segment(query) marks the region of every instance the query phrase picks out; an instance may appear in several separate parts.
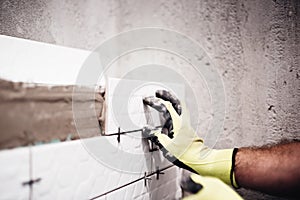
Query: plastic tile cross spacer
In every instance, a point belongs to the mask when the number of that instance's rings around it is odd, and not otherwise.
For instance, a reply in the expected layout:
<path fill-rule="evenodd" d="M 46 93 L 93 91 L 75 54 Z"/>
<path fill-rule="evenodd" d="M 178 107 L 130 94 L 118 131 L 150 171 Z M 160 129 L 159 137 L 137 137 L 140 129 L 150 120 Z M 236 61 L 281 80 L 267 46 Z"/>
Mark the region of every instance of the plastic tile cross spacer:
<path fill-rule="evenodd" d="M 146 188 L 147 186 L 147 181 L 150 181 L 152 179 L 148 177 L 147 178 L 147 173 L 145 171 L 144 176 L 144 184 Z"/>
<path fill-rule="evenodd" d="M 119 144 L 120 142 L 120 127 L 118 127 L 118 133 L 117 140 Z"/>
<path fill-rule="evenodd" d="M 158 150 L 158 148 L 156 147 L 154 147 L 154 145 L 153 141 L 151 141 L 149 149 L 149 152 L 153 152 Z"/>
<path fill-rule="evenodd" d="M 29 185 L 29 186 L 33 185 L 33 184 L 41 181 L 41 178 L 36 178 L 38 179 L 32 179 L 28 181 L 22 183 L 23 186 Z"/>
<path fill-rule="evenodd" d="M 156 175 L 156 179 L 159 180 L 159 176 L 160 174 L 164 174 L 164 172 L 161 172 L 158 166 L 156 168 L 156 173 L 155 171 Z"/>

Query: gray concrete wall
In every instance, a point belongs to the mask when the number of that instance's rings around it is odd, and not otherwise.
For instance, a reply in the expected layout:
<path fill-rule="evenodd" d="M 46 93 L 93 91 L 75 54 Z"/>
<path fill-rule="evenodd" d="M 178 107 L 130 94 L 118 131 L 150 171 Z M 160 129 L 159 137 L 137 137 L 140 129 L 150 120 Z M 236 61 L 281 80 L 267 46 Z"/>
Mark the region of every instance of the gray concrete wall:
<path fill-rule="evenodd" d="M 256 146 L 278 142 L 283 139 L 300 139 L 300 79 L 299 64 L 300 2 L 296 0 L 281 1 L 277 0 L 229 1 L 216 0 L 190 1 L 151 1 L 147 0 L 137 1 L 113 1 L 107 0 L 99 1 L 95 0 L 81 1 L 56 0 L 44 1 L 29 1 L 25 0 L 17 1 L 2 0 L 0 14 L 1 34 L 24 38 L 66 46 L 91 50 L 98 46 L 102 41 L 119 32 L 139 27 L 151 26 L 167 28 L 179 31 L 193 38 L 202 44 L 218 68 L 224 82 L 226 94 L 226 118 L 223 131 L 217 146 L 220 148 L 238 146 Z M 276 198 L 249 191 L 241 190 L 241 194 L 247 199 L 278 199 Z"/>

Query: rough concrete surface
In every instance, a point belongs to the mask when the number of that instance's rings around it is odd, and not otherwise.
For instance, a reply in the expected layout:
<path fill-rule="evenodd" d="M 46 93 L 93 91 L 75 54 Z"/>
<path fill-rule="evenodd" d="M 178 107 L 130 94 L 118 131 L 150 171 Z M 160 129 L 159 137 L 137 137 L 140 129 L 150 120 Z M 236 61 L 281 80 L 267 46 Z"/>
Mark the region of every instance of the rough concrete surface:
<path fill-rule="evenodd" d="M 32 1 L 23 0 L 17 1 L 1 0 L 0 11 L 1 34 L 19 37 L 66 46 L 91 50 L 98 46 L 101 42 L 117 33 L 139 27 L 153 26 L 166 28 L 182 32 L 202 44 L 211 57 L 223 79 L 226 95 L 226 117 L 224 125 L 224 130 L 217 145 L 218 148 L 260 145 L 275 143 L 283 139 L 300 139 L 300 78 L 299 64 L 300 2 L 296 0 L 255 0 L 251 1 L 217 0 L 188 1 L 138 0 L 115 1 L 106 0 L 100 1 L 92 0 L 84 1 L 56 0 L 44 1 L 40 0 Z M 240 190 L 241 194 L 247 199 L 279 199 L 277 198 L 250 191 Z"/>

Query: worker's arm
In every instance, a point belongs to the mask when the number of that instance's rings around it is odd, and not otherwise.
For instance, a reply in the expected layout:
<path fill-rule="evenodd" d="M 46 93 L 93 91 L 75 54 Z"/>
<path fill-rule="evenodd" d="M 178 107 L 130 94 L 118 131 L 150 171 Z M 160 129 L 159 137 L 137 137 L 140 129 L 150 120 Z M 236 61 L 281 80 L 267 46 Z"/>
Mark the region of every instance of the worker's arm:
<path fill-rule="evenodd" d="M 234 167 L 235 179 L 239 186 L 260 191 L 271 194 L 283 196 L 289 196 L 293 197 L 300 196 L 300 142 L 293 142 L 295 143 L 279 144 L 271 147 L 255 148 L 239 148 L 235 156 L 235 169 Z"/>
<path fill-rule="evenodd" d="M 206 176 L 213 176 L 222 180 L 222 181 L 235 187 L 243 187 L 258 190 L 272 194 L 291 196 L 300 196 L 300 143 L 298 142 L 292 144 L 278 145 L 273 147 L 256 149 L 252 148 L 228 149 L 218 150 L 210 149 L 203 144 L 203 140 L 199 138 L 191 126 L 189 120 L 189 115 L 183 103 L 181 104 L 178 99 L 167 91 L 156 91 L 156 97 L 145 98 L 144 103 L 163 113 L 167 121 L 162 130 L 156 130 L 146 129 L 143 131 L 144 135 L 158 145 L 163 152 L 165 157 L 178 166 L 199 174 Z"/>

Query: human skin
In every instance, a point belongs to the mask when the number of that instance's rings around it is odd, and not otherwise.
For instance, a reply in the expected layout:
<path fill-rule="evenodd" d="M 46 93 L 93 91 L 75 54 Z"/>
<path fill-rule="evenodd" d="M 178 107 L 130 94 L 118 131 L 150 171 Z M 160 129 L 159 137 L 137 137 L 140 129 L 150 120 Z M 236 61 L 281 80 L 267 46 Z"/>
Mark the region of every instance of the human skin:
<path fill-rule="evenodd" d="M 251 189 L 274 195 L 290 197 L 300 197 L 300 142 L 290 142 L 292 143 L 279 144 L 271 146 L 256 148 L 239 148 L 235 157 L 235 169 L 234 167 L 235 178 L 239 186 L 244 188 Z"/>

